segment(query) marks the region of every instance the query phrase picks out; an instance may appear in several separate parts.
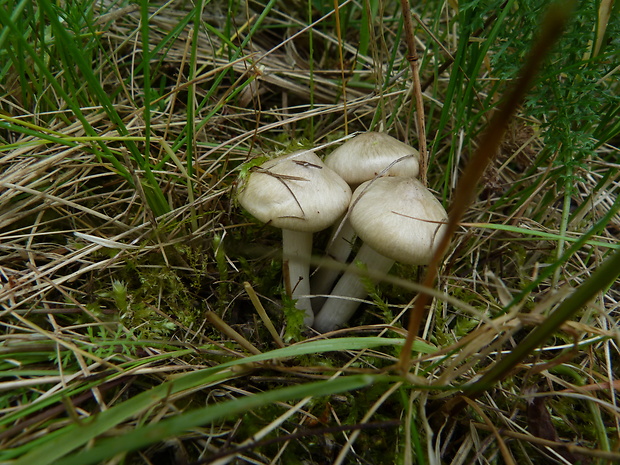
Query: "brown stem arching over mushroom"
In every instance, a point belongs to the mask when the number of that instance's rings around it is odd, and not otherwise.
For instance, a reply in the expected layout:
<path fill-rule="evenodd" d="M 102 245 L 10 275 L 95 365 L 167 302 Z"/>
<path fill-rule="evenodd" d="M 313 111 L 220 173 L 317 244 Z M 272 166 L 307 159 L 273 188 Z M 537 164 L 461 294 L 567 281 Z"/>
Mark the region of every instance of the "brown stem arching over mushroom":
<path fill-rule="evenodd" d="M 312 150 L 302 150 L 272 159 L 253 169 L 250 175 L 240 181 L 237 196 L 239 203 L 258 220 L 281 229 L 283 238 L 283 258 L 288 261 L 288 274 L 290 281 L 288 288 L 292 290 L 292 298 L 297 300 L 297 308 L 305 312 L 305 323 L 312 326 L 314 315 L 310 299 L 309 268 L 309 261 L 312 251 L 312 234 L 330 226 L 347 210 L 351 196 L 351 189 L 334 171 L 327 167 Z"/>

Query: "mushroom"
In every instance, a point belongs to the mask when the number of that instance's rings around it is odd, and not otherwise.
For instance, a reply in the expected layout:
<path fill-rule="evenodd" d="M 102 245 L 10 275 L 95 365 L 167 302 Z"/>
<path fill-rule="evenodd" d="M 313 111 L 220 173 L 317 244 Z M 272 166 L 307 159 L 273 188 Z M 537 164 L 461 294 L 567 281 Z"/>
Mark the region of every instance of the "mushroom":
<path fill-rule="evenodd" d="M 360 184 L 380 176 L 392 176 L 417 177 L 419 170 L 419 152 L 414 148 L 384 133 L 376 132 L 367 132 L 360 134 L 344 143 L 326 157 L 325 164 L 337 173 L 354 189 Z M 346 262 L 350 253 L 354 232 L 346 216 L 336 230 L 329 242 L 326 255 L 341 263 Z M 333 283 L 339 274 L 339 270 L 324 267 L 317 270 L 313 276 L 312 287 L 314 294 L 329 294 Z"/>
<path fill-rule="evenodd" d="M 416 178 L 394 177 L 382 177 L 362 184 L 354 191 L 349 212 L 350 222 L 356 233 L 364 242 L 350 268 L 361 262 L 375 273 L 387 273 L 395 261 L 415 265 L 425 265 L 429 263 L 445 227 L 447 213 L 439 201 Z M 331 331 L 345 324 L 355 311 L 360 302 L 367 294 L 359 275 L 355 270 L 348 270 L 340 279 L 323 307 L 315 318 L 314 328 L 321 332 Z"/>
<path fill-rule="evenodd" d="M 384 133 L 376 132 L 368 132 L 360 134 L 344 143 L 326 157 L 325 164 L 337 173 L 351 186 L 355 186 L 379 176 L 417 177 L 419 170 L 419 152 L 414 148 Z"/>
<path fill-rule="evenodd" d="M 309 260 L 312 250 L 312 233 L 325 229 L 334 223 L 348 207 L 351 196 L 351 189 L 334 171 L 324 165 L 317 155 L 309 150 L 302 150 L 272 159 L 251 170 L 251 174 L 239 182 L 238 201 L 243 207 L 260 221 L 282 229 L 283 253 L 284 260 L 288 260 L 288 273 L 283 274 L 289 278 L 289 282 L 285 282 L 285 287 L 292 290 L 291 297 L 297 300 L 297 308 L 305 312 L 305 323 L 311 326 L 314 316 L 310 300 L 309 269 Z"/>

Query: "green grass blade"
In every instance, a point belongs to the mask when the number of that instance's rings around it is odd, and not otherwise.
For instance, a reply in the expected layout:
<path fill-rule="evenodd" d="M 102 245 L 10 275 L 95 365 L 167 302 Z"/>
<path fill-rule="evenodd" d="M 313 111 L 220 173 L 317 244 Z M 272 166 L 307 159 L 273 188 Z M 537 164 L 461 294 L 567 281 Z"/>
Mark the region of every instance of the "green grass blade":
<path fill-rule="evenodd" d="M 35 50 L 25 39 L 17 26 L 20 21 L 15 21 L 2 9 L 0 9 L 0 21 L 10 33 L 24 53 L 32 59 L 39 73 L 51 84 L 55 91 L 64 101 L 83 126 L 88 135 L 95 136 L 97 135 L 83 114 L 79 105 L 61 85 L 55 77 L 49 70 L 43 59 L 39 56 Z M 101 145 L 103 152 L 110 156 L 111 159 L 115 159 L 105 145 Z M 115 167 L 122 173 L 124 169 L 120 163 L 116 162 Z M 34 79 L 36 83 L 43 79 Z M 16 66 L 21 66 L 19 62 Z M 58 22 L 57 17 L 54 21 Z"/>
<path fill-rule="evenodd" d="M 276 0 L 270 0 L 252 26 L 249 32 L 236 51 L 229 59 L 231 61 L 238 59 L 241 53 L 260 28 L 268 14 L 278 1 Z M 209 102 L 210 98 L 215 94 L 218 89 L 228 70 L 224 70 L 214 81 L 214 83 L 206 94 L 198 108 L 200 109 Z M 207 117 L 196 126 L 196 132 L 200 131 L 208 121 Z"/>
<path fill-rule="evenodd" d="M 63 52 L 62 57 L 70 58 L 73 62 L 66 62 L 65 66 L 70 69 L 77 65 L 90 90 L 102 106 L 107 114 L 117 127 L 121 135 L 129 135 L 129 132 L 109 97 L 92 70 L 92 63 L 87 61 L 75 39 L 61 24 L 57 15 L 53 4 L 47 0 L 41 0 L 40 5 L 47 15 L 58 42 L 67 55 Z M 132 156 L 138 165 L 144 172 L 147 182 L 145 187 L 148 201 L 155 215 L 159 216 L 170 211 L 170 207 L 153 174 L 148 159 L 148 152 L 144 156 L 133 141 L 127 141 L 127 146 Z M 84 118 L 83 123 L 89 135 L 96 135 L 96 132 Z M 103 143 L 102 149 L 112 157 L 114 157 Z M 80 111 L 74 104 L 74 111 Z M 67 94 L 66 99 L 70 99 Z"/>
<path fill-rule="evenodd" d="M 303 343 L 222 364 L 216 367 L 198 371 L 184 375 L 155 387 L 109 409 L 100 413 L 90 421 L 80 425 L 73 424 L 64 428 L 55 436 L 46 436 L 36 448 L 17 460 L 14 465 L 29 465 L 35 463 L 42 465 L 58 463 L 55 461 L 126 420 L 158 404 L 172 395 L 201 386 L 207 385 L 237 376 L 239 370 L 231 371 L 231 367 L 263 361 L 282 359 L 304 355 L 344 350 L 360 350 L 383 346 L 393 346 L 402 345 L 404 341 L 399 338 L 361 337 L 320 340 Z M 413 349 L 420 352 L 433 352 L 435 348 L 425 343 L 417 342 Z M 7 458 L 1 454 L 0 459 Z"/>
<path fill-rule="evenodd" d="M 476 382 L 463 387 L 463 391 L 470 395 L 475 395 L 488 389 L 496 382 L 500 380 L 517 365 L 556 332 L 564 322 L 568 320 L 600 292 L 611 286 L 620 274 L 620 250 L 616 250 L 613 255 L 600 265 L 592 275 L 585 281 L 540 324 L 520 342 L 508 355 L 504 357 Z"/>
<path fill-rule="evenodd" d="M 13 7 L 13 11 L 10 20 L 16 22 L 17 22 L 26 6 L 30 3 L 28 0 L 22 0 L 19 4 Z M 6 26 L 0 33 L 0 52 L 5 53 L 4 45 L 8 38 L 11 30 Z"/>
<path fill-rule="evenodd" d="M 509 311 L 512 307 L 520 302 L 534 290 L 538 286 L 554 273 L 557 268 L 561 266 L 574 254 L 594 235 L 598 233 L 605 228 L 620 209 L 620 196 L 618 196 L 606 215 L 599 220 L 593 227 L 574 242 L 564 253 L 561 257 L 542 270 L 536 279 L 522 289 L 522 291 L 504 308 L 504 312 Z"/>
<path fill-rule="evenodd" d="M 33 144 L 42 145 L 46 143 L 54 143 L 62 145 L 66 145 L 73 148 L 79 144 L 65 139 L 62 134 L 56 135 L 48 131 L 39 131 L 33 128 L 36 125 L 29 126 L 23 125 L 21 121 L 0 114 L 0 126 L 12 132 L 19 133 L 39 139 L 38 141 L 31 141 L 27 144 Z M 25 146 L 23 141 L 18 143 L 4 145 L 0 147 L 0 152 L 7 152 L 16 148 Z M 14 121 L 18 124 L 15 124 L 11 121 Z"/>
<path fill-rule="evenodd" d="M 143 96 L 143 116 L 145 128 L 144 133 L 146 138 L 144 152 L 148 158 L 150 151 L 151 115 L 151 55 L 149 33 L 150 22 L 149 7 L 150 2 L 147 0 L 142 0 L 140 9 L 141 15 L 140 27 L 141 25 L 142 55 L 142 60 L 143 64 L 142 71 L 143 84 L 142 88 Z"/>
<path fill-rule="evenodd" d="M 559 233 L 553 233 L 504 224 L 482 223 L 473 223 L 468 226 L 473 227 L 494 230 L 498 230 L 521 234 L 528 236 L 537 237 L 554 241 L 562 241 L 574 243 L 578 242 L 583 245 L 588 245 L 612 249 L 620 249 L 620 243 L 596 241 L 588 239 L 583 240 L 583 234 L 581 234 L 577 237 Z"/>
<path fill-rule="evenodd" d="M 309 396 L 317 397 L 356 390 L 370 385 L 377 378 L 369 375 L 358 375 L 311 383 L 269 391 L 198 409 L 122 434 L 117 437 L 105 439 L 91 449 L 76 453 L 66 458 L 53 462 L 57 465 L 86 465 L 100 462 L 113 457 L 118 454 L 135 450 L 206 424 L 216 420 L 228 418 L 245 413 L 249 410 L 274 403 L 294 400 Z"/>

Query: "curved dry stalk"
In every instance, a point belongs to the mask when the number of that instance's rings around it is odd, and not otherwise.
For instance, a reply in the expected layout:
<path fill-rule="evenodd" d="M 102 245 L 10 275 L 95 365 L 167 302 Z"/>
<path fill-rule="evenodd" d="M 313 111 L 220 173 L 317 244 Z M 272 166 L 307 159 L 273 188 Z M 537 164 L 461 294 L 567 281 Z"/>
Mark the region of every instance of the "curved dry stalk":
<path fill-rule="evenodd" d="M 541 34 L 535 43 L 514 87 L 498 110 L 493 116 L 481 140 L 480 144 L 467 165 L 459 181 L 454 194 L 454 200 L 450 208 L 446 232 L 442 237 L 427 272 L 424 282 L 425 287 L 432 287 L 436 279 L 441 258 L 445 253 L 462 217 L 472 201 L 479 181 L 490 162 L 496 155 L 510 121 L 530 87 L 544 59 L 562 33 L 570 17 L 571 11 L 563 5 L 554 4 L 549 10 L 543 22 Z M 423 292 L 417 299 L 409 321 L 407 338 L 402 353 L 398 369 L 408 372 L 411 358 L 411 346 L 418 333 L 429 296 Z"/>

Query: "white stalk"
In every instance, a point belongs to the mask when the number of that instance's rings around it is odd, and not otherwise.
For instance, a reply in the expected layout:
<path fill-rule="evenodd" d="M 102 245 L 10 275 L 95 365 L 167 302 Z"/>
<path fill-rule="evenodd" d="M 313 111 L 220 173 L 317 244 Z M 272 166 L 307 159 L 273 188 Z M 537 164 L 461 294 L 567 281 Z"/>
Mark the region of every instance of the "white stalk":
<path fill-rule="evenodd" d="M 305 312 L 304 323 L 309 326 L 313 325 L 314 317 L 310 297 L 309 261 L 312 251 L 312 233 L 282 229 L 283 247 L 283 259 L 288 262 L 288 275 L 292 292 L 291 297 L 297 300 L 296 308 Z"/>
<path fill-rule="evenodd" d="M 330 242 L 326 252 L 327 257 L 343 264 L 346 264 L 350 254 L 355 233 L 348 218 L 345 218 L 340 224 Z M 314 295 L 325 295 L 330 294 L 333 284 L 339 275 L 342 273 L 342 269 L 333 268 L 326 266 L 318 268 L 311 280 L 311 288 Z M 317 297 L 314 302 L 316 308 L 321 308 L 325 301 L 326 297 Z"/>
<path fill-rule="evenodd" d="M 355 263 L 360 262 L 365 263 L 369 271 L 376 273 L 387 273 L 396 261 L 386 257 L 373 250 L 370 246 L 363 244 L 349 269 L 339 280 L 325 304 L 317 315 L 314 322 L 314 328 L 318 331 L 322 333 L 334 330 L 345 325 L 360 304 L 360 300 L 367 296 L 366 290 L 358 274 L 350 268 L 352 267 L 356 267 Z"/>

